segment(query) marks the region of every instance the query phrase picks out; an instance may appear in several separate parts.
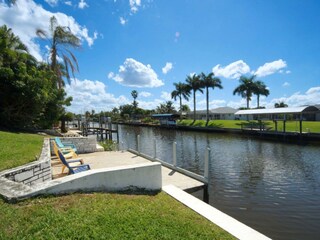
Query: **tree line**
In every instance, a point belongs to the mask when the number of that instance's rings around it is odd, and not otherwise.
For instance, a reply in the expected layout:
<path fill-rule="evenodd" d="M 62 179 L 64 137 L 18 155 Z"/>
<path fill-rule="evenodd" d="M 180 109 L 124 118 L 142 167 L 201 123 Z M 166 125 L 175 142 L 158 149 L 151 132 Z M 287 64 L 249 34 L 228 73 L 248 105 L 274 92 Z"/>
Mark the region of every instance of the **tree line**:
<path fill-rule="evenodd" d="M 27 47 L 18 37 L 13 34 L 12 30 L 5 25 L 0 27 L 0 127 L 8 129 L 17 128 L 15 129 L 49 128 L 59 120 L 64 121 L 67 116 L 66 114 L 65 107 L 71 105 L 72 97 L 67 97 L 64 88 L 64 79 L 70 80 L 70 73 L 73 74 L 78 70 L 78 65 L 75 57 L 69 48 L 76 48 L 80 47 L 80 41 L 76 36 L 72 34 L 69 28 L 58 25 L 55 17 L 50 18 L 50 27 L 51 33 L 46 33 L 43 29 L 38 29 L 36 33 L 42 38 L 47 40 L 50 45 L 50 62 L 46 63 L 37 61 L 28 51 Z M 57 60 L 62 58 L 62 62 Z"/>
<path fill-rule="evenodd" d="M 206 121 L 208 125 L 209 119 L 209 89 L 223 89 L 221 79 L 215 76 L 213 72 L 206 74 L 202 72 L 199 75 L 195 74 L 187 76 L 185 83 L 180 82 L 178 83 L 174 83 L 175 88 L 176 89 L 172 91 L 171 95 L 174 100 L 179 99 L 180 109 L 180 114 L 182 111 L 182 99 L 189 101 L 189 98 L 192 93 L 193 99 L 193 107 L 194 105 L 193 114 L 194 122 L 196 118 L 196 92 L 198 91 L 202 93 L 205 89 L 206 99 Z M 268 89 L 265 84 L 261 81 L 256 79 L 256 74 L 248 77 L 243 75 L 239 80 L 239 85 L 233 90 L 233 95 L 237 94 L 246 99 L 247 105 L 247 109 L 249 109 L 249 103 L 253 95 L 257 95 L 257 108 L 260 108 L 259 104 L 260 100 L 260 96 L 268 96 L 270 93 Z"/>
<path fill-rule="evenodd" d="M 194 74 L 187 76 L 185 82 L 179 82 L 173 84 L 175 88 L 171 93 L 171 98 L 175 101 L 179 100 L 179 108 L 178 112 L 182 115 L 182 112 L 190 112 L 190 107 L 182 102 L 183 99 L 189 101 L 192 94 L 193 102 L 193 119 L 196 120 L 196 92 L 206 93 L 206 125 L 209 121 L 209 99 L 210 89 L 223 89 L 222 83 L 221 79 L 215 76 L 213 72 L 207 74 L 203 73 L 198 74 Z M 114 119 L 130 119 L 147 117 L 155 113 L 177 113 L 172 101 L 167 101 L 161 104 L 152 110 L 146 110 L 139 108 L 137 100 L 138 96 L 138 92 L 134 89 L 131 93 L 134 103 L 122 105 L 118 108 L 114 108 L 111 112 L 103 112 Z M 246 76 L 242 75 L 239 79 L 239 85 L 233 90 L 233 95 L 240 95 L 241 97 L 246 99 L 246 108 L 241 109 L 250 109 L 250 102 L 253 95 L 257 96 L 257 108 L 264 108 L 260 106 L 260 96 L 268 96 L 270 92 L 266 85 L 261 81 L 256 79 L 256 75 Z M 288 105 L 283 102 L 275 103 L 275 107 L 287 107 Z"/>

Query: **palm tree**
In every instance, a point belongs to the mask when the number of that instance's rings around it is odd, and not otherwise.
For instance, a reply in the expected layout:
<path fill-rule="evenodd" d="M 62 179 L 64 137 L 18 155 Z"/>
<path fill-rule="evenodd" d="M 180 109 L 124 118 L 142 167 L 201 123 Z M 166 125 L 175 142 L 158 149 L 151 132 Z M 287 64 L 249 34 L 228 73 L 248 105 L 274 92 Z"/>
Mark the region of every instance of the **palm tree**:
<path fill-rule="evenodd" d="M 184 104 L 181 106 L 181 112 L 188 112 L 186 113 L 190 112 L 190 109 L 188 105 Z"/>
<path fill-rule="evenodd" d="M 178 83 L 174 83 L 175 89 L 171 94 L 171 98 L 175 100 L 175 102 L 177 98 L 179 98 L 180 108 L 179 110 L 181 115 L 182 111 L 182 98 L 183 98 L 188 101 L 190 96 L 190 89 L 188 85 L 180 82 Z"/>
<path fill-rule="evenodd" d="M 134 99 L 133 104 L 134 109 L 136 109 L 138 105 L 138 104 L 136 100 L 138 96 L 138 92 L 135 90 L 134 89 L 131 93 L 131 94 L 133 98 Z"/>
<path fill-rule="evenodd" d="M 270 94 L 269 90 L 264 83 L 264 82 L 258 80 L 258 81 L 255 82 L 255 87 L 254 94 L 257 95 L 257 108 L 259 108 L 260 95 L 266 96 L 266 97 Z"/>
<path fill-rule="evenodd" d="M 53 15 L 50 19 L 50 35 L 43 30 L 37 29 L 36 33 L 40 38 L 47 39 L 51 39 L 50 44 L 51 64 L 51 68 L 56 74 L 58 78 L 58 82 L 57 85 L 60 90 L 64 85 L 63 76 L 67 78 L 69 84 L 70 82 L 70 76 L 69 72 L 71 71 L 73 78 L 75 72 L 79 71 L 78 63 L 76 58 L 73 53 L 69 49 L 70 47 L 75 48 L 80 48 L 80 39 L 74 35 L 71 31 L 69 27 L 65 27 L 57 25 L 57 20 Z M 61 65 L 57 62 L 59 58 L 63 60 L 63 69 L 61 69 Z"/>
<path fill-rule="evenodd" d="M 158 107 L 157 105 L 156 112 L 161 114 L 168 113 L 175 113 L 176 111 L 172 101 L 165 101 L 167 102 L 160 104 Z"/>
<path fill-rule="evenodd" d="M 213 72 L 212 72 L 207 75 L 203 73 L 200 74 L 200 78 L 202 87 L 206 89 L 206 126 L 208 125 L 209 119 L 209 88 L 215 89 L 216 88 L 222 89 L 221 81 L 219 78 L 215 77 Z"/>
<path fill-rule="evenodd" d="M 285 108 L 289 106 L 282 101 L 278 102 L 280 103 L 275 103 L 274 106 L 276 108 Z"/>
<path fill-rule="evenodd" d="M 23 44 L 19 38 L 13 34 L 12 29 L 7 27 L 8 26 L 4 25 L 0 27 L 1 36 L 2 36 L 0 47 L 1 52 L 3 53 L 4 49 L 7 48 L 11 50 L 13 50 L 20 53 L 27 53 L 28 51 L 27 47 Z"/>
<path fill-rule="evenodd" d="M 201 88 L 201 82 L 198 75 L 194 74 L 191 76 L 192 75 L 188 76 L 187 77 L 186 81 L 189 87 L 193 92 L 193 96 L 194 110 L 194 123 L 196 119 L 196 91 L 201 91 L 199 92 L 203 93 L 203 90 Z"/>
<path fill-rule="evenodd" d="M 253 75 L 249 77 L 243 76 L 241 76 L 239 82 L 240 82 L 239 86 L 234 89 L 233 94 L 234 95 L 236 94 L 241 95 L 242 98 L 246 98 L 247 104 L 247 109 L 249 109 L 249 103 L 256 87 L 255 85 L 255 81 L 256 75 Z"/>

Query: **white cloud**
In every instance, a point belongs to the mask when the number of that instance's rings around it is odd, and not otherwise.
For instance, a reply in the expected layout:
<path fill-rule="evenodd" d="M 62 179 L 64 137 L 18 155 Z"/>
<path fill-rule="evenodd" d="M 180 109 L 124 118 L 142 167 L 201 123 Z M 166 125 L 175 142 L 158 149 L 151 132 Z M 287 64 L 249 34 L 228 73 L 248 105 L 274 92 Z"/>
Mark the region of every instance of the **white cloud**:
<path fill-rule="evenodd" d="M 277 60 L 272 62 L 266 63 L 262 66 L 259 67 L 255 73 L 258 77 L 262 77 L 267 76 L 273 74 L 277 72 L 280 72 L 282 69 L 287 67 L 287 66 L 286 62 L 281 59 Z"/>
<path fill-rule="evenodd" d="M 272 99 L 268 105 L 266 105 L 270 108 L 273 108 L 275 103 L 282 102 L 282 101 L 286 103 L 290 107 L 296 107 L 305 105 L 309 105 L 320 104 L 320 86 L 318 87 L 313 87 L 308 90 L 304 93 L 297 92 L 288 97 L 284 97 Z"/>
<path fill-rule="evenodd" d="M 141 5 L 141 0 L 129 0 L 130 9 L 132 13 L 136 13 Z"/>
<path fill-rule="evenodd" d="M 70 1 L 65 1 L 65 3 L 64 1 L 65 5 L 72 6 L 72 2 Z"/>
<path fill-rule="evenodd" d="M 108 78 L 112 79 L 121 84 L 125 86 L 136 87 L 140 88 L 145 87 L 151 88 L 155 87 L 159 87 L 163 85 L 164 85 L 163 81 L 159 79 L 157 75 L 150 65 L 146 65 L 131 58 L 127 58 L 123 64 L 119 67 L 119 71 L 118 74 L 111 72 L 108 74 Z"/>
<path fill-rule="evenodd" d="M 167 62 L 166 64 L 162 69 L 163 74 L 167 74 L 171 69 L 172 71 L 173 65 L 171 62 Z"/>
<path fill-rule="evenodd" d="M 289 87 L 290 85 L 290 83 L 289 82 L 285 82 L 281 85 L 284 87 Z"/>
<path fill-rule="evenodd" d="M 226 106 L 226 101 L 224 100 L 212 100 L 214 101 L 210 101 L 209 104 L 209 109 L 213 109 L 215 108 L 222 107 Z"/>
<path fill-rule="evenodd" d="M 152 96 L 152 94 L 148 92 L 142 91 L 144 92 L 139 93 L 139 96 L 144 97 L 148 97 Z"/>
<path fill-rule="evenodd" d="M 242 98 L 240 101 L 229 101 L 227 104 L 227 106 L 237 109 L 239 109 L 241 107 L 245 107 L 246 105 L 246 100 Z M 252 106 L 254 106 L 253 104 Z"/>
<path fill-rule="evenodd" d="M 239 60 L 237 61 L 232 63 L 224 67 L 220 67 L 222 66 L 219 64 L 214 67 L 213 67 L 212 71 L 216 76 L 220 76 L 226 78 L 236 79 L 240 77 L 241 75 L 246 74 L 250 72 L 250 68 L 243 60 Z"/>
<path fill-rule="evenodd" d="M 57 5 L 59 0 L 45 0 L 45 2 L 46 2 L 52 7 L 53 7 Z"/>
<path fill-rule="evenodd" d="M 82 41 L 86 41 L 89 46 L 93 44 L 96 37 L 89 36 L 87 28 L 78 24 L 73 17 L 67 15 L 61 12 L 53 13 L 44 9 L 41 5 L 36 4 L 33 0 L 20 0 L 10 7 L 2 4 L 0 10 L 0 26 L 5 24 L 12 29 L 12 30 L 21 40 L 28 48 L 30 53 L 39 60 L 43 59 L 39 44 L 35 43 L 35 39 L 39 37 L 35 34 L 37 29 L 42 29 L 49 32 L 49 24 L 51 16 L 55 16 L 59 25 L 64 26 L 68 26 L 73 34 L 80 38 Z"/>
<path fill-rule="evenodd" d="M 89 6 L 84 0 L 80 0 L 78 4 L 78 8 L 83 9 L 86 7 L 90 7 Z"/>
<path fill-rule="evenodd" d="M 216 76 L 218 76 L 231 79 L 238 79 L 241 75 L 248 74 L 248 73 L 255 74 L 259 77 L 262 77 L 270 75 L 279 72 L 279 73 L 283 73 L 290 74 L 291 72 L 290 70 L 284 71 L 283 69 L 287 67 L 287 66 L 286 62 L 281 59 L 275 61 L 267 63 L 261 66 L 255 71 L 250 71 L 250 69 L 249 65 L 242 60 L 239 60 L 232 63 L 224 67 L 219 64 L 214 67 L 213 66 L 212 73 L 213 71 Z"/>
<path fill-rule="evenodd" d="M 172 100 L 171 95 L 171 93 L 164 91 L 162 91 L 161 94 L 161 98 L 165 100 L 166 101 L 171 101 Z"/>
<path fill-rule="evenodd" d="M 309 89 L 306 93 L 306 94 L 311 95 L 317 94 L 320 93 L 320 86 L 318 87 L 313 87 Z M 320 101 L 320 98 L 317 100 Z"/>
<path fill-rule="evenodd" d="M 122 25 L 124 25 L 129 21 L 125 19 L 126 18 L 120 17 L 120 24 Z"/>
<path fill-rule="evenodd" d="M 105 84 L 99 81 L 85 80 L 82 81 L 77 79 L 78 80 L 72 80 L 70 85 L 66 85 L 65 89 L 68 96 L 73 96 L 72 106 L 68 107 L 68 111 L 71 111 L 77 113 L 83 113 L 86 111 L 94 110 L 98 112 L 103 111 L 109 111 L 114 107 L 118 107 L 121 105 L 130 103 L 130 101 L 124 96 L 115 97 L 112 93 L 107 93 Z"/>

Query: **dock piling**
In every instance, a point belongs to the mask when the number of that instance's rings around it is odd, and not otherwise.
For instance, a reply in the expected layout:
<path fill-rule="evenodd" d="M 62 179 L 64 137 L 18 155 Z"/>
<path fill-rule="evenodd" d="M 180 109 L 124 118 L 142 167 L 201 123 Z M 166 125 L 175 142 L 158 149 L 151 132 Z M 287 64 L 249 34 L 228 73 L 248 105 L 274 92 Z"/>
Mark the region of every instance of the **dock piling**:
<path fill-rule="evenodd" d="M 206 148 L 205 156 L 204 169 L 204 177 L 206 180 L 206 182 L 203 189 L 203 200 L 204 202 L 209 203 L 209 190 L 208 192 L 209 183 L 210 175 L 209 177 L 210 169 L 210 156 L 211 150 L 210 148 Z"/>
<path fill-rule="evenodd" d="M 153 142 L 153 154 L 154 152 L 153 158 L 156 159 L 156 139 L 154 139 Z"/>
<path fill-rule="evenodd" d="M 176 149 L 177 143 L 175 142 L 173 142 L 173 166 L 176 167 L 177 165 L 177 153 Z"/>
<path fill-rule="evenodd" d="M 210 155 L 211 149 L 209 148 L 207 148 L 205 153 L 204 172 L 204 176 L 208 181 L 209 179 L 209 171 L 210 159 Z"/>
<path fill-rule="evenodd" d="M 140 155 L 140 135 L 137 135 L 137 150 Z"/>

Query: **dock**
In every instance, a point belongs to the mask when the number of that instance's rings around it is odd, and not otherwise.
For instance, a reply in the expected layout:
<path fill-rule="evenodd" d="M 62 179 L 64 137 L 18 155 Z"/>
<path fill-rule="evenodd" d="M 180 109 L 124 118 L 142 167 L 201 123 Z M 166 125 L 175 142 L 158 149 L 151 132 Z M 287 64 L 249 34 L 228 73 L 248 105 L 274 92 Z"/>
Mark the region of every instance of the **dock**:
<path fill-rule="evenodd" d="M 79 157 L 84 159 L 84 163 L 89 164 L 92 169 L 96 169 L 116 167 L 125 166 L 142 163 L 150 163 L 151 161 L 143 157 L 137 155 L 133 153 L 126 151 L 112 151 L 110 152 L 97 152 L 85 154 L 80 154 Z M 193 192 L 204 188 L 205 184 L 202 182 L 171 169 L 164 166 L 162 166 L 162 186 L 170 185 L 174 185 L 180 189 L 189 192 Z M 59 178 L 67 175 L 65 174 L 67 173 L 61 174 L 61 168 L 62 166 L 58 160 L 52 160 L 52 164 L 53 178 Z"/>

